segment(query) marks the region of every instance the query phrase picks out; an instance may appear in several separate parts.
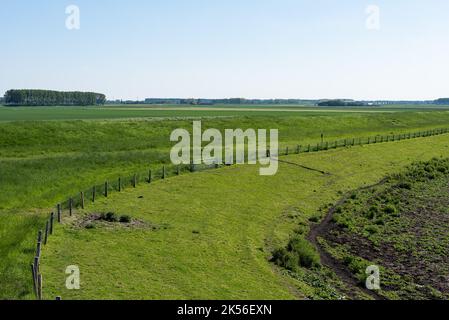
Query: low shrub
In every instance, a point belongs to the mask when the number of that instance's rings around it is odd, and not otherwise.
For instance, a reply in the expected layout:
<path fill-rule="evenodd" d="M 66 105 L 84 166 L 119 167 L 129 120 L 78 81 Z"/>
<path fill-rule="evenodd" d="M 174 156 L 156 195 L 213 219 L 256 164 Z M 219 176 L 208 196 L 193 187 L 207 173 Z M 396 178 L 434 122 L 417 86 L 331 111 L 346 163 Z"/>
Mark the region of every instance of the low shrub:
<path fill-rule="evenodd" d="M 288 246 L 289 251 L 295 253 L 299 260 L 299 265 L 306 268 L 314 268 L 320 266 L 320 258 L 313 245 L 303 238 L 299 237 L 294 237 L 290 242 Z"/>
<path fill-rule="evenodd" d="M 368 266 L 369 265 L 360 258 L 348 255 L 343 258 L 343 262 L 348 268 L 351 272 L 351 273 L 355 275 L 359 282 L 359 284 L 363 284 L 366 280 L 367 276 L 365 272 Z"/>
<path fill-rule="evenodd" d="M 397 210 L 395 206 L 390 204 L 388 205 L 386 205 L 383 210 L 385 212 L 383 213 L 389 214 L 393 214 L 397 212 Z"/>
<path fill-rule="evenodd" d="M 118 220 L 116 214 L 112 212 L 109 212 L 105 214 L 103 213 L 102 212 L 100 219 L 108 222 L 117 222 Z"/>
<path fill-rule="evenodd" d="M 398 187 L 399 188 L 409 190 L 413 189 L 412 188 L 412 184 L 409 182 L 401 182 L 397 185 Z"/>
<path fill-rule="evenodd" d="M 85 225 L 85 229 L 95 229 L 96 227 L 94 223 L 89 223 Z"/>
<path fill-rule="evenodd" d="M 298 236 L 291 239 L 287 247 L 288 248 L 281 248 L 274 251 L 272 261 L 278 265 L 292 271 L 296 271 L 299 266 L 310 269 L 320 267 L 320 258 L 313 245 L 303 238 Z"/>
<path fill-rule="evenodd" d="M 379 230 L 377 226 L 375 225 L 369 225 L 365 227 L 365 231 L 372 235 L 373 234 L 375 234 L 379 232 Z"/>
<path fill-rule="evenodd" d="M 132 219 L 129 215 L 122 215 L 121 217 L 120 215 L 119 222 L 122 223 L 129 223 L 133 220 Z"/>
<path fill-rule="evenodd" d="M 277 249 L 273 254 L 273 257 L 272 262 L 288 270 L 292 271 L 296 271 L 299 266 L 299 261 L 298 256 L 288 251 L 284 248 L 279 248 L 281 249 Z"/>

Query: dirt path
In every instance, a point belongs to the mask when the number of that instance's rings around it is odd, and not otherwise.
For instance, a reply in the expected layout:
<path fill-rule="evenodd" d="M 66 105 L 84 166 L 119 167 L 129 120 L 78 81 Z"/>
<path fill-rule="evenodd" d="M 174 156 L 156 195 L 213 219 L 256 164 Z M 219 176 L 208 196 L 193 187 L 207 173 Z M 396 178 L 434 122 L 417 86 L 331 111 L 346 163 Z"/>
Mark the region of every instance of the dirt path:
<path fill-rule="evenodd" d="M 384 300 L 386 299 L 375 292 L 364 287 L 359 286 L 357 281 L 352 274 L 343 263 L 332 257 L 328 252 L 324 250 L 318 242 L 318 237 L 321 237 L 330 232 L 332 225 L 332 220 L 335 213 L 336 209 L 347 201 L 351 194 L 348 194 L 341 199 L 329 210 L 327 215 L 323 221 L 319 224 L 312 226 L 311 230 L 307 238 L 317 249 L 320 255 L 322 264 L 332 269 L 341 280 L 350 288 L 356 288 L 368 295 L 377 300 Z M 380 185 L 384 183 L 385 179 L 375 184 L 357 189 L 356 191 L 363 191 Z M 356 298 L 354 291 L 345 292 L 351 298 Z"/>

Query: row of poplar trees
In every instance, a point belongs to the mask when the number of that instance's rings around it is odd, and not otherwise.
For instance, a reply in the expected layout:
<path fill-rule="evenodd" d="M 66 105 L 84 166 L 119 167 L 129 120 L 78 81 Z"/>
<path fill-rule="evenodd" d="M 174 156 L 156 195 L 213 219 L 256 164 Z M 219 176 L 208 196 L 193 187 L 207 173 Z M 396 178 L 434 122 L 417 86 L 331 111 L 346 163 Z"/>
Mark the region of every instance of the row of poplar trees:
<path fill-rule="evenodd" d="M 6 92 L 3 103 L 6 105 L 27 106 L 83 106 L 103 104 L 106 102 L 106 97 L 104 94 L 89 92 L 65 92 L 46 90 L 33 90 L 23 89 L 21 90 L 10 90 Z"/>

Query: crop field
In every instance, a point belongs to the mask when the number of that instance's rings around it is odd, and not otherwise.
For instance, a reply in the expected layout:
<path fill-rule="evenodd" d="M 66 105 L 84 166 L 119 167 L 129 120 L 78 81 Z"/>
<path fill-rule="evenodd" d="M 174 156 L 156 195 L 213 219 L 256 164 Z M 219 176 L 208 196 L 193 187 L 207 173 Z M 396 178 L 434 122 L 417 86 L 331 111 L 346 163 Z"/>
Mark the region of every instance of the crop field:
<path fill-rule="evenodd" d="M 421 112 L 436 111 L 449 111 L 449 106 L 409 105 L 392 105 L 373 108 L 363 107 L 348 107 L 344 108 L 330 107 L 295 106 L 289 105 L 284 106 L 280 105 L 221 105 L 207 106 L 173 105 L 130 105 L 126 106 L 120 105 L 109 105 L 101 107 L 6 107 L 0 106 L 0 122 L 35 120 L 104 120 L 108 119 L 163 118 L 231 117 L 240 116 L 271 116 L 281 117 L 290 116 L 307 116 L 340 114 L 363 113 Z"/>
<path fill-rule="evenodd" d="M 56 228 L 55 233 L 43 251 L 44 294 L 48 300 L 60 295 L 66 299 L 109 298 L 269 298 L 278 299 L 301 298 L 338 298 L 338 288 L 346 286 L 329 269 L 323 268 L 318 272 L 302 268 L 293 273 L 268 261 L 273 251 L 287 244 L 293 233 L 301 229 L 304 234 L 310 228 L 310 221 L 324 217 L 323 208 L 337 201 L 342 193 L 375 182 L 417 160 L 428 160 L 435 156 L 449 156 L 447 135 L 365 146 L 361 146 L 283 157 L 278 175 L 273 178 L 258 177 L 255 166 L 239 166 L 180 176 L 112 194 L 108 199 L 99 200 Z M 56 204 L 81 191 L 103 182 L 169 164 L 170 133 L 178 127 L 191 131 L 193 118 L 202 120 L 203 128 L 216 128 L 222 131 L 227 128 L 278 128 L 281 148 L 319 143 L 322 135 L 326 141 L 383 135 L 410 133 L 449 127 L 449 112 L 444 108 L 390 106 L 376 110 L 357 108 L 346 109 L 273 106 L 246 106 L 238 111 L 228 106 L 184 108 L 156 106 L 151 108 L 110 106 L 98 108 L 10 108 L 0 107 L 0 294 L 0 298 L 34 299 L 29 267 L 33 258 L 37 233 Z M 65 266 L 80 265 L 82 276 L 82 290 L 76 292 L 64 290 Z M 110 223 L 97 217 L 108 212 L 132 218 L 130 223 Z M 331 173 L 327 176 L 292 164 L 292 162 Z M 328 272 L 333 282 L 320 288 L 312 283 L 327 283 Z"/>

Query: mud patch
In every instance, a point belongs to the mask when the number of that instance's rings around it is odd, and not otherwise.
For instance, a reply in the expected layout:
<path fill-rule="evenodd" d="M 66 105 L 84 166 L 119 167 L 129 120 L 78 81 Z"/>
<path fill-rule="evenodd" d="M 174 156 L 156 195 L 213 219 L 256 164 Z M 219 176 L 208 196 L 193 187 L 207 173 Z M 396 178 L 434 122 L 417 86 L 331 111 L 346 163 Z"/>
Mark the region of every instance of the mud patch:
<path fill-rule="evenodd" d="M 92 213 L 82 217 L 74 222 L 74 227 L 80 229 L 95 229 L 99 228 L 106 229 L 115 229 L 119 228 L 132 229 L 148 229 L 154 231 L 164 230 L 168 229 L 168 225 L 163 224 L 161 225 L 151 223 L 141 220 L 133 218 L 128 216 L 127 215 L 125 219 L 121 219 L 122 216 L 115 219 L 107 219 L 107 214 L 101 213 Z"/>

